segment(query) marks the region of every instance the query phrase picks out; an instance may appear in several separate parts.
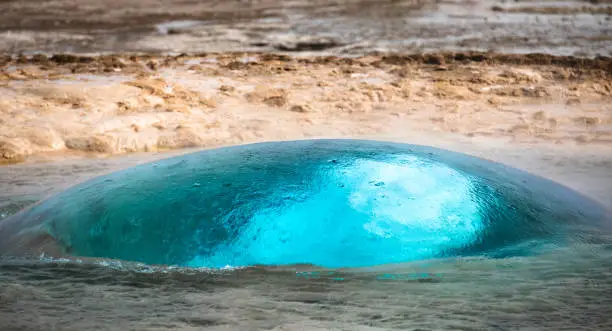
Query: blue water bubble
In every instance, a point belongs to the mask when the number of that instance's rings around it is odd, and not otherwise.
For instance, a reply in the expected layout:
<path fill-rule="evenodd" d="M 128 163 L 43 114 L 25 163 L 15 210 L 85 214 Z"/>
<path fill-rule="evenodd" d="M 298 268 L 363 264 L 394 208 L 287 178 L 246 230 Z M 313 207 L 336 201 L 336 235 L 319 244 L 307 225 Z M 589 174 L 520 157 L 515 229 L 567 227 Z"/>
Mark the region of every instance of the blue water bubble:
<path fill-rule="evenodd" d="M 262 265 L 310 264 L 330 268 L 354 268 L 448 257 L 469 256 L 499 257 L 536 254 L 539 250 L 566 244 L 579 237 L 609 228 L 607 211 L 592 201 L 558 184 L 502 165 L 461 154 L 420 146 L 381 142 L 346 140 L 315 140 L 258 144 L 204 151 L 142 165 L 91 180 L 68 190 L 0 223 L 1 252 L 11 251 L 16 242 L 24 244 L 23 233 L 38 231 L 50 236 L 66 255 L 110 258 L 156 264 L 217 268 Z M 321 277 L 317 274 L 298 274 L 299 277 Z M 396 277 L 388 274 L 381 279 Z"/>

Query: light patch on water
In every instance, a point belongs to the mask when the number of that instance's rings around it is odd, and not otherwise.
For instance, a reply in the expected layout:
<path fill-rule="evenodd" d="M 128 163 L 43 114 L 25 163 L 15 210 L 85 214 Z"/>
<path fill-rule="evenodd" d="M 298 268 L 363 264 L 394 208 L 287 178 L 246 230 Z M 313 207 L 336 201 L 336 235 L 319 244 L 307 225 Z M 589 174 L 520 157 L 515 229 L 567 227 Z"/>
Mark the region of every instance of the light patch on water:
<path fill-rule="evenodd" d="M 384 231 L 387 236 L 392 235 L 391 226 L 388 222 L 398 223 L 414 230 L 421 229 L 429 233 L 429 240 L 441 240 L 447 242 L 468 233 L 468 240 L 472 239 L 481 226 L 479 218 L 471 217 L 479 212 L 477 206 L 471 202 L 471 184 L 470 179 L 448 167 L 436 164 L 428 164 L 415 157 L 405 157 L 397 163 L 386 163 L 377 161 L 365 160 L 358 161 L 357 169 L 363 176 L 355 191 L 349 199 L 353 208 L 364 213 L 371 212 L 376 218 L 366 225 Z M 424 234 L 417 231 L 411 231 L 411 235 L 416 235 L 412 241 L 421 242 Z M 385 190 L 370 190 L 373 182 L 375 186 Z"/>
<path fill-rule="evenodd" d="M 283 21 L 283 19 L 279 17 L 263 17 L 265 18 L 260 18 L 255 20 L 256 23 L 266 24 L 275 23 L 282 23 Z"/>
<path fill-rule="evenodd" d="M 382 161 L 358 160 L 351 166 L 327 173 L 323 169 L 307 191 L 296 196 L 287 196 L 277 205 L 266 208 L 256 213 L 235 240 L 218 246 L 212 256 L 198 256 L 187 264 L 193 267 L 205 266 L 221 267 L 228 263 L 237 266 L 258 265 L 280 265 L 307 263 L 327 267 L 354 267 L 403 262 L 434 257 L 448 249 L 461 247 L 476 239 L 482 226 L 478 204 L 471 197 L 471 179 L 444 165 L 427 162 L 410 155 Z"/>

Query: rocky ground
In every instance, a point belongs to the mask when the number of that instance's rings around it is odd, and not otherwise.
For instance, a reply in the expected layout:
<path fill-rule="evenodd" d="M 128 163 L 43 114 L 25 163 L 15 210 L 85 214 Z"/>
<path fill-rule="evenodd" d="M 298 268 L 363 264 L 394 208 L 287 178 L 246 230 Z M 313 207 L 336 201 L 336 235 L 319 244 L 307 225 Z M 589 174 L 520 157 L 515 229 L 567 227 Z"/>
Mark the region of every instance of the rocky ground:
<path fill-rule="evenodd" d="M 223 53 L 192 56 L 104 56 L 90 57 L 65 55 L 7 58 L 2 65 L 0 78 L 0 156 L 3 162 L 20 162 L 30 157 L 59 152 L 79 152 L 113 154 L 192 147 L 212 147 L 261 141 L 330 137 L 399 136 L 406 139 L 439 133 L 453 133 L 468 137 L 496 137 L 519 143 L 548 143 L 565 145 L 612 146 L 612 58 L 578 59 L 568 57 L 507 55 L 472 53 L 443 53 L 414 56 L 366 56 L 350 59 L 334 57 L 291 57 L 282 55 L 251 53 Z"/>
<path fill-rule="evenodd" d="M 193 1 L 189 0 L 19 1 L 0 1 L 3 16 L 0 27 L 0 163 L 10 163 L 71 154 L 103 155 L 193 147 L 210 147 L 259 141 L 319 137 L 387 137 L 418 142 L 449 133 L 462 138 L 492 137 L 514 142 L 609 147 L 611 136 L 611 2 L 606 0 L 574 1 L 366 0 L 291 0 Z"/>

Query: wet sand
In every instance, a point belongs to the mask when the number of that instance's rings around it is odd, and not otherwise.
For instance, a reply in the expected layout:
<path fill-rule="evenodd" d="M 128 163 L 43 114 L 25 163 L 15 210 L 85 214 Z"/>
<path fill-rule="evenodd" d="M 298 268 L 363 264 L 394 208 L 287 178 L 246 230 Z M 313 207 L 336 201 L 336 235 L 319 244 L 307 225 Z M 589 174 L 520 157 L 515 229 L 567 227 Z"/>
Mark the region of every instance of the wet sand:
<path fill-rule="evenodd" d="M 95 52 L 198 52 L 263 51 L 310 52 L 330 54 L 357 55 L 372 51 L 412 53 L 447 51 L 490 51 L 506 53 L 542 53 L 587 57 L 610 56 L 612 51 L 611 4 L 608 0 L 586 1 L 522 1 L 518 2 L 459 0 L 318 0 L 314 1 L 242 0 L 219 1 L 209 0 L 170 0 L 84 1 L 56 0 L 51 2 L 29 1 L 1 1 L 0 9 L 4 14 L 0 26 L 0 49 L 11 54 L 21 52 Z"/>

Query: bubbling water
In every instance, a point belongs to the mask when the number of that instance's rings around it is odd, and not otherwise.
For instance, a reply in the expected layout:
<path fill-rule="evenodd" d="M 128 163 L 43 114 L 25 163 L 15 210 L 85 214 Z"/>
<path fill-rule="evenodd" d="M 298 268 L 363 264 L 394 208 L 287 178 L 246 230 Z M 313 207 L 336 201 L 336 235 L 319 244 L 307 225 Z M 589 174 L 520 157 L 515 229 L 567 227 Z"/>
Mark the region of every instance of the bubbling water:
<path fill-rule="evenodd" d="M 22 248 L 44 250 L 50 240 L 30 239 L 48 236 L 62 255 L 110 258 L 156 264 L 217 268 L 236 266 L 310 264 L 330 268 L 353 268 L 457 256 L 501 256 L 536 253 L 540 250 L 581 240 L 605 227 L 606 211 L 591 201 L 568 189 L 544 179 L 488 161 L 428 147 L 380 142 L 345 140 L 315 140 L 258 144 L 204 151 L 142 165 L 91 180 L 66 191 L 0 223 L 0 238 L 11 238 L 0 245 L 0 253 L 11 254 Z"/>

